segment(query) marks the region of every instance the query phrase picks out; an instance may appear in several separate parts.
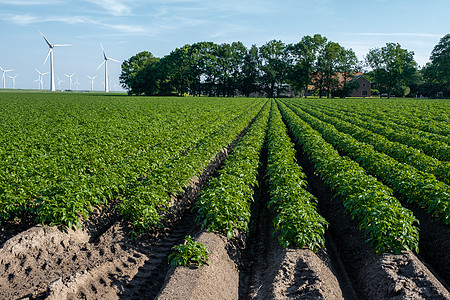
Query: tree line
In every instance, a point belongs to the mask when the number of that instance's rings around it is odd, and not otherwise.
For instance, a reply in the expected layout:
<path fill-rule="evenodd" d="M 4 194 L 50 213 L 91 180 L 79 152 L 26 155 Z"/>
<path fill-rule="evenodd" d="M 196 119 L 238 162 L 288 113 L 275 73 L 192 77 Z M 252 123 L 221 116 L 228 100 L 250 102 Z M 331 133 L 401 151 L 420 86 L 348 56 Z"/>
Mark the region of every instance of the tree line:
<path fill-rule="evenodd" d="M 240 42 L 217 44 L 210 42 L 201 42 L 175 49 L 169 54 L 161 58 L 155 57 L 151 52 L 143 51 L 123 62 L 120 82 L 130 95 L 201 95 L 230 97 L 238 95 L 264 95 L 268 97 L 280 97 L 289 94 L 308 96 L 310 90 L 316 95 L 327 97 L 347 97 L 359 84 L 351 79 L 366 66 L 372 69 L 364 75 L 373 83 L 374 93 L 401 96 L 416 94 L 431 96 L 441 92 L 445 97 L 450 95 L 449 78 L 450 35 L 446 35 L 433 50 L 429 63 L 420 71 L 413 57 L 414 53 L 402 48 L 399 44 L 389 43 L 384 47 L 371 49 L 363 61 L 359 61 L 352 49 L 347 49 L 319 34 L 312 36 L 304 36 L 299 43 L 285 44 L 278 40 L 272 40 L 259 47 L 255 45 L 247 48 Z"/>

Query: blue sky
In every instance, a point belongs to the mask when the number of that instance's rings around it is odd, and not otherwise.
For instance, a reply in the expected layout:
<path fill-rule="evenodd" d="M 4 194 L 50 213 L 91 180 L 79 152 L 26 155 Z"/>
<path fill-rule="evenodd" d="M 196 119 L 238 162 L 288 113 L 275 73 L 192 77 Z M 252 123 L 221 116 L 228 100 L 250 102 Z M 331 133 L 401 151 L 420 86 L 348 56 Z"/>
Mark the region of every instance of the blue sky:
<path fill-rule="evenodd" d="M 103 68 L 95 70 L 103 60 L 100 43 L 102 43 L 109 57 L 122 61 L 144 50 L 152 52 L 154 56 L 162 57 L 177 47 L 201 41 L 211 41 L 217 43 L 241 41 L 248 47 L 254 44 L 259 46 L 273 39 L 289 43 L 296 43 L 305 35 L 321 34 L 347 48 L 352 48 L 361 60 L 370 49 L 384 46 L 388 42 L 399 42 L 402 47 L 415 52 L 415 60 L 421 66 L 427 62 L 433 48 L 445 34 L 450 33 L 450 0 L 295 0 L 229 0 L 223 1 L 201 0 L 83 0 L 73 1 L 50 0 L 0 0 L 0 66 L 6 69 L 15 69 L 9 75 L 19 74 L 16 80 L 16 88 L 37 88 L 35 67 L 42 72 L 49 72 L 49 64 L 42 65 L 49 49 L 38 31 L 39 29 L 53 44 L 72 44 L 72 47 L 62 47 L 54 49 L 55 73 L 63 82 L 61 88 L 68 88 L 68 79 L 63 75 L 74 73 L 80 83 L 79 89 L 90 89 L 88 76 L 97 76 L 93 89 L 102 90 L 104 78 Z M 108 66 L 110 79 L 118 84 L 120 72 L 120 63 L 109 62 Z M 49 87 L 49 76 L 44 76 L 44 87 Z M 7 76 L 6 87 L 12 87 L 12 80 Z"/>

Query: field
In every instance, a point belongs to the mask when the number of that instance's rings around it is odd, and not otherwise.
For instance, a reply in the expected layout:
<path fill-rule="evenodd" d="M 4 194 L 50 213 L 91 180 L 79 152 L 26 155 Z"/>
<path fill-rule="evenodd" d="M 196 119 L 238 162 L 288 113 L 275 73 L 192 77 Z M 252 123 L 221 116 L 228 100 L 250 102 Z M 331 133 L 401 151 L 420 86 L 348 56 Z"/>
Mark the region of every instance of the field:
<path fill-rule="evenodd" d="M 320 299 L 450 299 L 450 101 L 418 99 L 292 99 L 176 97 L 129 97 L 124 95 L 8 92 L 0 95 L 0 299 L 63 299 L 274 299 L 295 298 Z M 168 259 L 174 246 L 181 244 L 188 234 L 209 248 L 209 264 L 198 268 L 169 266 Z"/>

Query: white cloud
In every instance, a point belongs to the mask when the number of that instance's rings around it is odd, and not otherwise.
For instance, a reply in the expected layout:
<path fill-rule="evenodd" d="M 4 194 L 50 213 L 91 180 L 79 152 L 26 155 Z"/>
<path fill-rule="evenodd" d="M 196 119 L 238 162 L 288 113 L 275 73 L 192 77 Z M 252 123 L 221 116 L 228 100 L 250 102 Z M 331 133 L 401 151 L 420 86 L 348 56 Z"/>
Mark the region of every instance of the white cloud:
<path fill-rule="evenodd" d="M 26 14 L 18 14 L 16 15 L 10 14 L 6 15 L 0 15 L 0 19 L 21 25 L 28 25 L 36 23 L 53 22 L 61 22 L 69 24 L 77 24 L 89 22 L 93 23 L 93 21 L 86 17 L 82 16 L 61 16 L 41 17 L 37 17 L 32 15 Z"/>
<path fill-rule="evenodd" d="M 140 25 L 126 24 L 113 24 L 106 22 L 92 19 L 88 17 L 82 16 L 54 16 L 38 17 L 31 15 L 27 14 L 23 15 L 11 15 L 0 15 L 0 19 L 6 21 L 14 23 L 20 25 L 28 25 L 37 23 L 54 22 L 59 22 L 73 25 L 74 24 L 84 24 L 88 23 L 100 26 L 101 27 L 113 29 L 120 32 L 125 33 L 146 33 L 147 31 L 144 27 Z"/>
<path fill-rule="evenodd" d="M 93 4 L 97 5 L 101 7 L 108 13 L 113 15 L 118 16 L 130 15 L 132 11 L 131 7 L 123 3 L 123 1 L 119 0 L 85 0 Z"/>
<path fill-rule="evenodd" d="M 27 15 L 5 15 L 7 16 L 2 16 L 1 19 L 14 23 L 21 25 L 26 25 L 38 22 L 37 18 L 33 16 Z"/>
<path fill-rule="evenodd" d="M 115 29 L 115 30 L 127 33 L 144 33 L 148 31 L 143 27 L 139 25 L 134 25 L 116 24 L 112 24 L 100 23 L 96 23 L 98 24 L 108 28 Z"/>

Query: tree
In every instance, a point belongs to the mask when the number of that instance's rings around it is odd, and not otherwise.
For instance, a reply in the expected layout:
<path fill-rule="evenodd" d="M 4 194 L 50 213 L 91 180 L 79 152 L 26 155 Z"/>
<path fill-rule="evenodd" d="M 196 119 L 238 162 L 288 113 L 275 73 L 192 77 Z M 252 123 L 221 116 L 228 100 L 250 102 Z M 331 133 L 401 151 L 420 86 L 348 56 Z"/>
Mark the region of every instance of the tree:
<path fill-rule="evenodd" d="M 448 34 L 441 38 L 439 42 L 433 49 L 430 58 L 431 62 L 426 65 L 422 70 L 422 74 L 424 78 L 425 83 L 422 85 L 426 85 L 427 89 L 423 92 L 429 96 L 435 97 L 440 92 L 446 97 L 450 96 L 450 34 Z"/>
<path fill-rule="evenodd" d="M 305 99 L 307 96 L 308 90 L 308 86 L 312 84 L 315 71 L 315 65 L 319 51 L 325 46 L 327 39 L 318 34 L 312 36 L 304 36 L 299 43 L 289 46 L 289 51 L 293 58 L 293 65 L 290 71 L 289 78 L 289 82 L 294 89 L 298 92 L 304 91 Z"/>
<path fill-rule="evenodd" d="M 366 62 L 368 66 L 372 68 L 372 75 L 381 93 L 387 93 L 388 98 L 394 93 L 404 93 L 409 84 L 413 83 L 417 74 L 417 65 L 413 58 L 414 53 L 401 48 L 400 44 L 391 43 L 387 43 L 385 47 L 372 49 L 369 52 L 366 57 Z"/>
<path fill-rule="evenodd" d="M 198 63 L 197 47 L 193 46 L 187 44 L 180 48 L 177 48 L 168 55 L 163 58 L 167 71 L 167 76 L 166 78 L 177 94 L 181 96 L 192 91 L 192 86 L 199 86 L 200 78 L 200 69 Z"/>
<path fill-rule="evenodd" d="M 287 79 L 287 70 L 289 66 L 289 55 L 285 44 L 280 41 L 273 40 L 260 47 L 259 51 L 260 57 L 261 82 L 268 97 L 273 98 L 276 94 L 278 97 L 283 88 L 283 84 Z"/>
<path fill-rule="evenodd" d="M 434 48 L 432 52 L 430 57 L 431 63 L 435 68 L 436 75 L 437 81 L 447 85 L 450 84 L 450 34 L 446 34 Z"/>
<path fill-rule="evenodd" d="M 141 95 L 144 91 L 144 87 L 146 83 L 146 77 L 141 71 L 148 65 L 152 65 L 158 62 L 159 58 L 154 57 L 151 52 L 143 51 L 124 61 L 121 67 L 122 69 L 120 77 L 120 82 L 123 88 L 127 90 L 129 94 Z"/>
<path fill-rule="evenodd" d="M 258 46 L 254 45 L 249 49 L 248 49 L 244 55 L 243 64 L 241 72 L 241 84 L 240 89 L 245 96 L 248 97 L 253 93 L 258 92 L 259 90 L 258 82 L 260 77 L 259 68 L 260 61 L 259 60 L 259 51 Z"/>
<path fill-rule="evenodd" d="M 337 89 L 339 85 L 339 79 L 337 74 L 339 70 L 339 61 L 340 53 L 345 50 L 337 43 L 335 42 L 328 42 L 320 51 L 318 57 L 316 65 L 316 81 L 314 82 L 315 86 L 319 88 L 320 96 L 322 96 L 322 92 L 326 91 L 328 99 L 330 96 L 332 91 Z"/>
<path fill-rule="evenodd" d="M 242 42 L 233 42 L 230 46 L 230 55 L 229 60 L 230 60 L 229 64 L 230 68 L 230 76 L 227 88 L 227 96 L 234 96 L 236 90 L 241 90 L 243 77 L 244 60 L 247 52 L 246 48 Z"/>
<path fill-rule="evenodd" d="M 337 57 L 338 63 L 338 71 L 340 75 L 340 80 L 338 88 L 334 95 L 345 98 L 354 90 L 359 88 L 359 83 L 354 79 L 356 72 L 360 71 L 359 62 L 356 55 L 352 49 L 346 49 L 342 48 L 339 52 Z"/>

